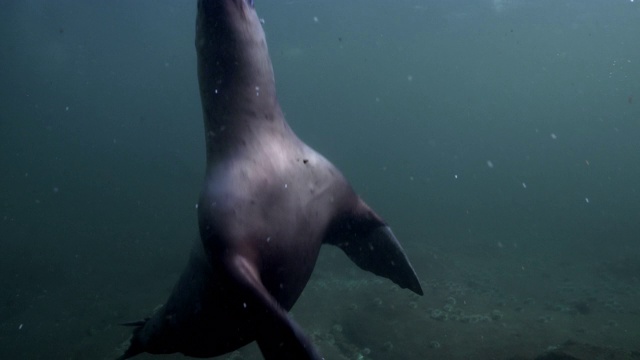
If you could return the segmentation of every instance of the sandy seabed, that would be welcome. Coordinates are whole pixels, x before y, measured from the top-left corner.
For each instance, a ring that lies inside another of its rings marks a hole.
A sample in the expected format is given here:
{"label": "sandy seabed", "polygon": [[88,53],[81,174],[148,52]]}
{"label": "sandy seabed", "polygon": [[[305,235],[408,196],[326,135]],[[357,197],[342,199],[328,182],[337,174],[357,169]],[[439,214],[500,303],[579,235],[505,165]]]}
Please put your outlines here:
{"label": "sandy seabed", "polygon": [[[470,247],[465,253],[425,249],[422,253],[413,251],[410,255],[421,279],[425,295],[421,297],[398,287],[389,281],[361,271],[336,249],[324,248],[314,275],[291,313],[313,340],[325,358],[334,360],[415,359],[640,359],[640,300],[639,261],[632,257],[597,261],[568,262],[566,258],[529,254],[514,255],[500,249]],[[129,336],[130,329],[118,326],[117,323],[145,316],[166,299],[179,272],[177,266],[170,275],[152,278],[153,271],[149,270],[151,281],[140,286],[114,286],[107,280],[95,290],[84,293],[78,288],[23,289],[7,298],[0,306],[0,359],[114,359]],[[262,359],[256,345],[252,344],[220,359]],[[181,355],[152,356],[143,354],[136,359],[180,359]],[[131,264],[132,269],[146,264]]]}

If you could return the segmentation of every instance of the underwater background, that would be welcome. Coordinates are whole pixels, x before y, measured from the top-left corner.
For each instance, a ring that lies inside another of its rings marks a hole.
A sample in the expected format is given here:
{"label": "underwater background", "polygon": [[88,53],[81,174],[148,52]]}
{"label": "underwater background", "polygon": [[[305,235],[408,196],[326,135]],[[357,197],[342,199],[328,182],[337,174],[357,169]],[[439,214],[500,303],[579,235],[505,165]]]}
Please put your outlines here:
{"label": "underwater background", "polygon": [[[259,16],[263,18],[282,107],[296,134],[339,167],[362,197],[392,226],[420,277],[425,294],[422,298],[359,269],[336,248],[324,247],[311,281],[291,313],[327,359],[568,359],[640,359],[640,1],[618,0],[255,0]],[[204,174],[204,135],[197,83],[194,38],[196,1],[152,0],[1,0],[0,9],[0,359],[115,359],[131,332],[117,324],[149,316],[167,297],[184,266],[197,230],[195,206]],[[220,359],[262,359],[255,344]],[[161,357],[142,355],[139,359],[180,359],[180,354]]]}

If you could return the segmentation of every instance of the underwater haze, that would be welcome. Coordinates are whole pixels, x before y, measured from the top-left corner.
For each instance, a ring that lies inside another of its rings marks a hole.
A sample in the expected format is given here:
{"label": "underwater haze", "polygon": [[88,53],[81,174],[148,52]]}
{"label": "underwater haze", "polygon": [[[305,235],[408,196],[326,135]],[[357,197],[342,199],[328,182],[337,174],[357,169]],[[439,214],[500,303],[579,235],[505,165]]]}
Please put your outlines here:
{"label": "underwater haze", "polygon": [[[421,297],[361,270],[336,248],[323,248],[315,272],[292,313],[327,360],[436,359],[640,359],[640,12],[639,0],[254,0],[267,35],[281,105],[295,133],[338,166],[361,196],[390,224],[414,265],[426,294]],[[0,9],[0,359],[115,359],[131,332],[118,324],[149,316],[166,299],[185,264],[192,243],[198,234],[195,206],[204,176],[204,135],[196,72],[194,39],[196,0],[1,0]],[[254,344],[219,359],[263,359]],[[138,359],[181,359],[181,355],[158,356],[142,355]]]}

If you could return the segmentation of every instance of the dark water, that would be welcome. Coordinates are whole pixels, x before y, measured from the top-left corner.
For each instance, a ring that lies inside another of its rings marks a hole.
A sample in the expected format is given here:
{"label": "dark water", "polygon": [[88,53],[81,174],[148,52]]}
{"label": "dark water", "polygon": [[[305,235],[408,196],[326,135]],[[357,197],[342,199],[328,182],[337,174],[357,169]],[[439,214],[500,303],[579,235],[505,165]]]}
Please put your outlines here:
{"label": "dark water", "polygon": [[[422,280],[426,296],[418,298],[360,270],[335,249],[324,249],[315,274],[292,313],[328,359],[487,359],[532,358],[555,345],[581,359],[638,357],[640,329],[640,28],[640,3],[620,0],[336,1],[270,1],[256,1],[267,32],[282,105],[295,132],[339,166],[362,196],[392,225]],[[195,65],[194,35],[195,1],[143,0],[138,1],[2,0],[0,8],[0,359],[112,359],[130,331],[115,324],[146,316],[166,298],[183,265],[197,231],[194,207],[203,176],[204,146]],[[235,359],[260,359],[255,347],[233,355]]]}

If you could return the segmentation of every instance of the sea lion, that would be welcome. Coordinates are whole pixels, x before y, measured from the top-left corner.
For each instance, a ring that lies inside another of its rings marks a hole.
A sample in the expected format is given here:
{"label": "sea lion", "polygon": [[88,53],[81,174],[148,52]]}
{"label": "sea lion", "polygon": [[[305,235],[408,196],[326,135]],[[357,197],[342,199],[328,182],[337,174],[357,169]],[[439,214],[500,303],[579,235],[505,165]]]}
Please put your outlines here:
{"label": "sea lion", "polygon": [[128,349],[119,359],[126,359],[143,352],[162,354],[178,352],[194,357],[211,357],[227,353],[253,341],[257,341],[265,360],[322,359],[311,342],[287,313],[299,297],[310,277],[322,243],[338,246],[361,268],[390,279],[401,287],[422,295],[420,283],[401,246],[383,220],[360,199],[337,168],[298,138],[287,124],[277,99],[273,71],[261,23],[251,0],[198,0],[196,29],[198,74],[206,137],[206,175],[198,206],[200,238],[195,242],[189,262],[166,303],[148,320],[127,324],[135,327]]}

